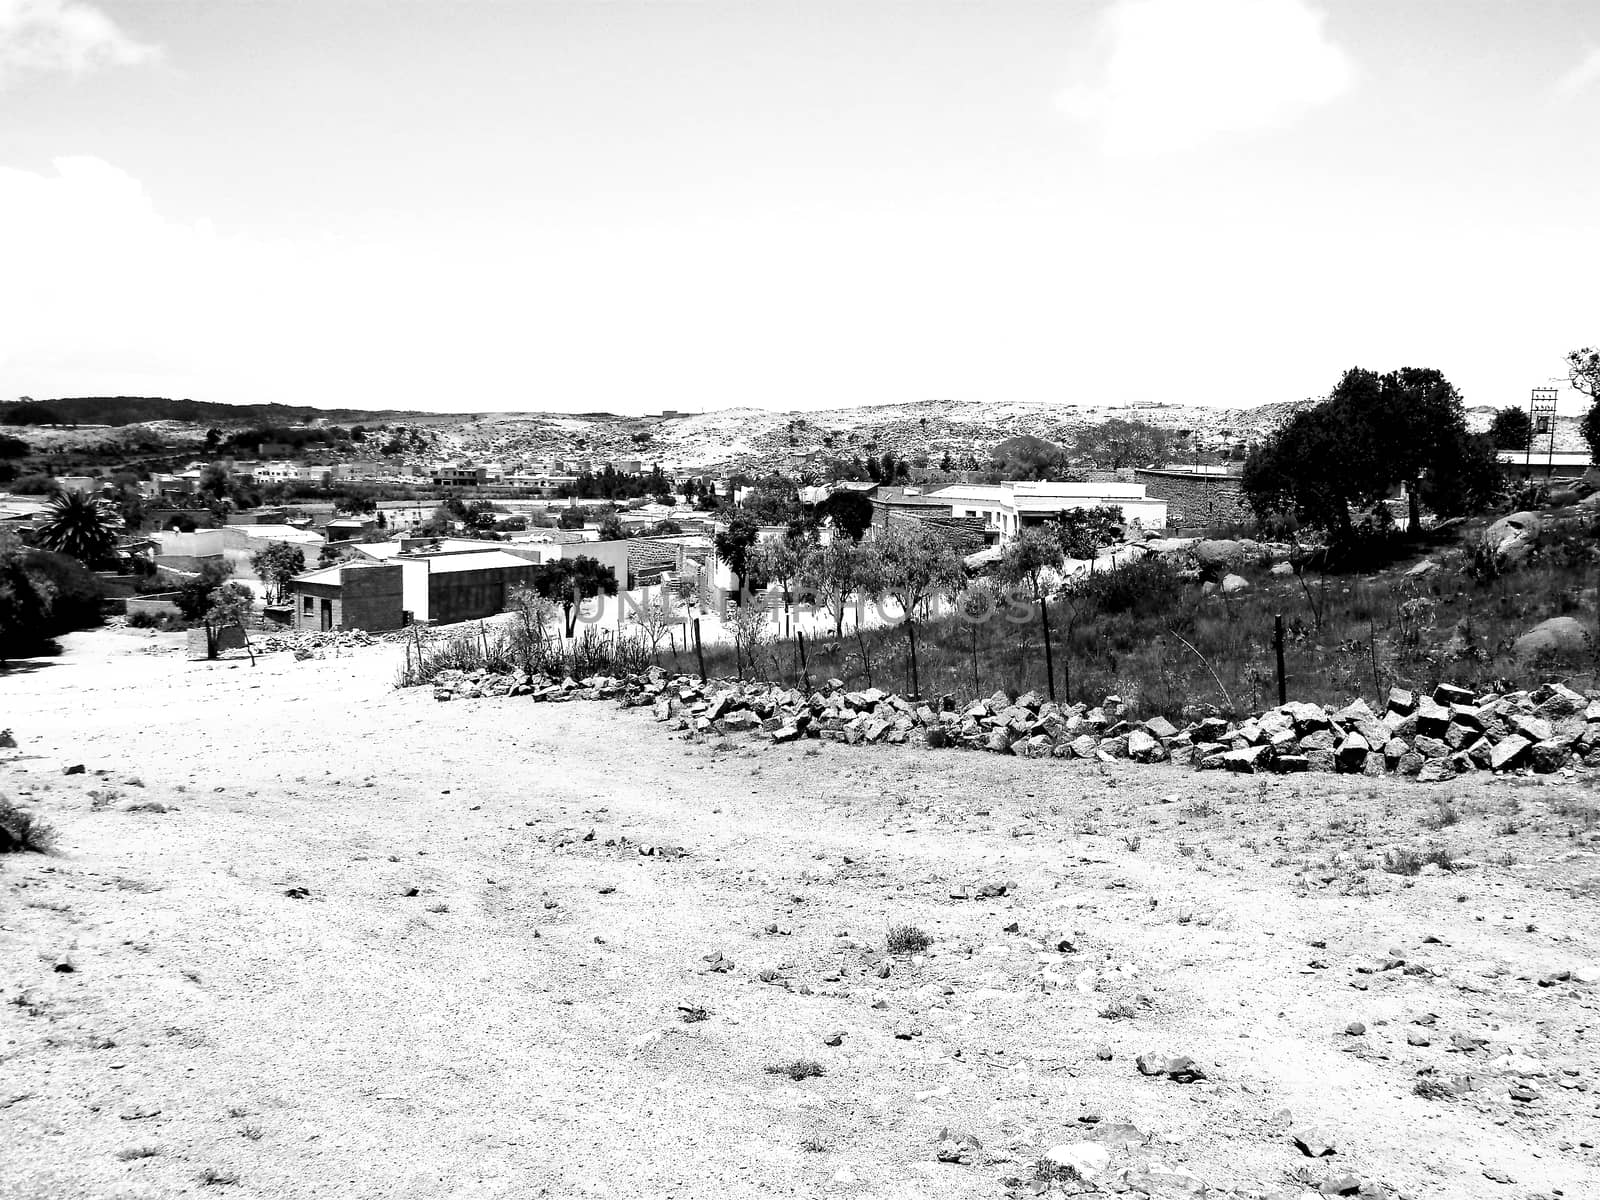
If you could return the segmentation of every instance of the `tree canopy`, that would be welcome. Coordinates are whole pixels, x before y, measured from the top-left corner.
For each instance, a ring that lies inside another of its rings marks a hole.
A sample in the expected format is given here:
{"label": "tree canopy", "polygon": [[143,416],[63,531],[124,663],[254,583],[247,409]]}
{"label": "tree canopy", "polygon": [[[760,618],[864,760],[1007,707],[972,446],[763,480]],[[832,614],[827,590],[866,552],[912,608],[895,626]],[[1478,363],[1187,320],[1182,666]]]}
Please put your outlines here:
{"label": "tree canopy", "polygon": [[1113,418],[1102,423],[1085,427],[1076,436],[1075,449],[1078,456],[1106,469],[1158,465],[1164,462],[1170,445],[1170,436],[1166,431],[1142,421]]}
{"label": "tree canopy", "polygon": [[113,564],[116,558],[116,539],[123,526],[122,517],[110,503],[98,497],[76,490],[57,494],[50,500],[44,520],[38,529],[37,543],[41,548],[70,555],[91,568]]}
{"label": "tree canopy", "polygon": [[830,493],[817,507],[819,515],[829,520],[837,531],[844,533],[852,542],[859,542],[871,524],[873,517],[873,506],[870,498],[863,493],[853,489],[842,489]]}
{"label": "tree canopy", "polygon": [[1488,434],[1496,449],[1522,451],[1528,448],[1532,435],[1532,422],[1527,410],[1521,407],[1508,407],[1497,410],[1492,420]]}
{"label": "tree canopy", "polygon": [[1377,504],[1398,484],[1406,483],[1412,500],[1411,532],[1419,528],[1419,503],[1424,494],[1441,514],[1468,511],[1484,502],[1494,478],[1493,451],[1488,439],[1468,433],[1460,395],[1438,370],[1407,368],[1383,374],[1355,367],[1344,374],[1328,400],[1300,412],[1247,458],[1240,486],[1259,520],[1278,513],[1295,513],[1304,523],[1328,532],[1336,542],[1348,543],[1356,534],[1352,509]]}

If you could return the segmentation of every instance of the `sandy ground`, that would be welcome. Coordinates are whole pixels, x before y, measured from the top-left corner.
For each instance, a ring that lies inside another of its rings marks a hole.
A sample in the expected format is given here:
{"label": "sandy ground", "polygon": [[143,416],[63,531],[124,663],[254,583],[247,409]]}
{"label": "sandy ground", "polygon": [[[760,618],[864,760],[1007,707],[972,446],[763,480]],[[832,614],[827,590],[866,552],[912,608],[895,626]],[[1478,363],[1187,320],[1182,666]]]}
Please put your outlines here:
{"label": "sandy ground", "polygon": [[[1148,1142],[1114,1149],[1113,1163],[1186,1169],[1216,1193],[1290,1195],[1344,1172],[1414,1197],[1600,1196],[1600,986],[1540,977],[1600,964],[1600,862],[1593,794],[1572,778],[1434,789],[1350,777],[1253,778],[886,747],[677,741],[642,710],[500,698],[446,703],[390,686],[399,651],[383,645],[317,661],[185,663],[170,637],[105,630],[69,638],[64,656],[0,678],[0,719],[20,745],[0,754],[0,791],[55,824],[59,853],[0,858],[0,1197],[157,1197],[209,1193],[287,1197],[1003,1197],[1048,1148],[1132,1124]],[[1359,866],[1391,845],[1448,847],[1477,865],[1409,878]],[[1209,1078],[1188,1084],[1139,1075],[1133,1058],[1146,1050],[1193,1057]],[[886,928],[905,922],[933,937],[924,955],[884,956]],[[1428,1072],[1477,1084],[1453,1100],[1413,1094]],[[981,1142],[958,1164],[935,1159],[943,1127]],[[1305,1158],[1288,1134],[1323,1128],[1338,1154]],[[765,1068],[812,1058],[826,1073],[796,1083]],[[1419,823],[1448,794],[1461,820],[1434,831]],[[957,901],[953,887],[1009,883],[1002,897]],[[1155,1195],[1195,1191],[1169,1173]],[[1483,1050],[1455,1049],[1452,1034],[1487,1039]]]}

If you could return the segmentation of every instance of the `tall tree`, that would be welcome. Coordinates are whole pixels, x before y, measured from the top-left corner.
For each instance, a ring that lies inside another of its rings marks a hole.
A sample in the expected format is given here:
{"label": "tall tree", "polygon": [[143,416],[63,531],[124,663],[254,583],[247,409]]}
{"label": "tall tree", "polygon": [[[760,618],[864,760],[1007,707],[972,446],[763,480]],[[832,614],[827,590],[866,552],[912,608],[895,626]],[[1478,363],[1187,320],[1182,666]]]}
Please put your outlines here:
{"label": "tall tree", "polygon": [[1075,444],[1077,454],[1102,468],[1113,469],[1161,464],[1165,461],[1171,437],[1166,431],[1144,422],[1114,418],[1100,424],[1088,426],[1079,431]]}
{"label": "tall tree", "polygon": [[[1426,491],[1449,494],[1442,481],[1475,473],[1482,446],[1467,435],[1463,405],[1456,390],[1437,370],[1408,368],[1382,375],[1356,367],[1346,372],[1326,402],[1296,413],[1280,431],[1254,450],[1246,462],[1240,486],[1259,519],[1278,512],[1291,512],[1346,545],[1353,536],[1352,506],[1376,504],[1398,483],[1405,483],[1411,499],[1410,532],[1419,531],[1420,501]],[[1459,493],[1471,497],[1475,488]]]}
{"label": "tall tree", "polygon": [[1532,422],[1527,410],[1521,407],[1507,407],[1497,410],[1491,422],[1488,434],[1496,449],[1522,451],[1528,449],[1532,435]]}
{"label": "tall tree", "polygon": [[740,592],[746,591],[750,573],[750,555],[758,540],[759,531],[755,522],[745,515],[735,515],[726,529],[718,530],[715,534],[713,540],[717,556],[725,563],[738,579]]}
{"label": "tall tree", "polygon": [[37,530],[37,544],[43,548],[72,556],[91,568],[114,563],[116,558],[116,539],[123,526],[122,518],[110,503],[79,490],[56,493],[49,502],[44,520]]}
{"label": "tall tree", "polygon": [[1590,405],[1581,422],[1581,432],[1589,447],[1592,460],[1600,459],[1600,348],[1586,347],[1570,352],[1566,358],[1569,381],[1574,389],[1590,398]]}
{"label": "tall tree", "polygon": [[847,538],[834,537],[827,546],[813,545],[803,571],[805,584],[816,598],[822,602],[834,619],[835,637],[841,637],[845,607],[851,597],[862,588],[864,581],[864,567],[867,557],[863,547]]}
{"label": "tall tree", "polygon": [[1030,600],[1038,604],[1045,651],[1045,661],[1049,698],[1053,701],[1057,698],[1048,607],[1048,596],[1051,584],[1063,565],[1064,558],[1061,539],[1045,529],[1034,527],[1022,529],[1006,547],[999,564],[999,577],[1011,588],[1023,590]]}
{"label": "tall tree", "polygon": [[948,540],[937,531],[918,520],[892,521],[876,534],[868,547],[868,557],[863,574],[871,581],[873,593],[894,599],[903,611],[910,653],[911,691],[916,695],[920,690],[915,631],[919,611],[937,594],[958,592],[966,580],[963,564]]}
{"label": "tall tree", "polygon": [[832,491],[818,506],[819,514],[829,520],[837,531],[844,533],[852,542],[859,542],[872,523],[874,511],[871,499],[860,491],[849,489]]}
{"label": "tall tree", "polygon": [[282,601],[286,592],[288,582],[295,576],[305,571],[305,557],[302,548],[283,542],[273,542],[251,557],[251,566],[266,586],[268,600]]}

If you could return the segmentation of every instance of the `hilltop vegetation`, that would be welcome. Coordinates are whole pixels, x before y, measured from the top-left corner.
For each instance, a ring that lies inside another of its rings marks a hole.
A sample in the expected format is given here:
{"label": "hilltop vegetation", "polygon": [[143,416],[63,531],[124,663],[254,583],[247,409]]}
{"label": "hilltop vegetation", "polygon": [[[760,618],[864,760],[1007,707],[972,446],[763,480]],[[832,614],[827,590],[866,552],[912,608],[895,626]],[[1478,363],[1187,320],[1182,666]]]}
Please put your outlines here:
{"label": "hilltop vegetation", "polygon": [[199,424],[251,422],[265,424],[301,424],[319,420],[338,422],[366,421],[375,423],[427,415],[411,410],[327,409],[279,404],[239,405],[157,397],[119,396],[111,397],[68,397],[37,401],[25,397],[11,403],[0,404],[0,424],[15,425],[85,424],[118,426],[157,421],[171,421]]}

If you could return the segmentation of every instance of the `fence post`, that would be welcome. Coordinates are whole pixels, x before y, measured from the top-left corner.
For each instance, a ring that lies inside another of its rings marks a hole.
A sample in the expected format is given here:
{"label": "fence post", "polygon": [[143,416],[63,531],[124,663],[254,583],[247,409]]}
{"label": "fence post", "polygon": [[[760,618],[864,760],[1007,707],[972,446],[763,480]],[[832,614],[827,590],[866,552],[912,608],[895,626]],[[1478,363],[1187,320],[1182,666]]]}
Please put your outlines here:
{"label": "fence post", "polygon": [[809,675],[806,662],[805,645],[805,634],[797,629],[796,634],[801,670],[802,689],[809,691]]}
{"label": "fence post", "polygon": [[1275,618],[1274,640],[1278,691],[1278,702],[1280,706],[1287,703],[1284,642],[1285,638],[1284,622],[1282,615],[1278,614]]}
{"label": "fence post", "polygon": [[704,660],[699,616],[697,614],[692,623],[694,639],[694,643],[702,685],[707,682],[706,672]]}

